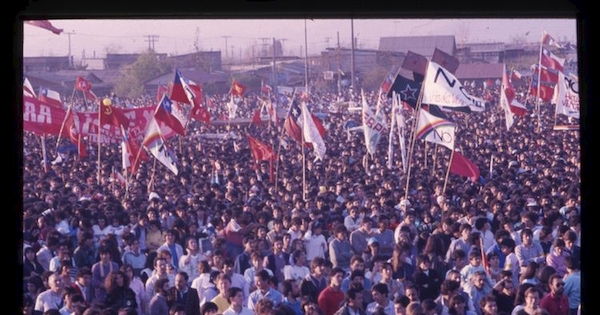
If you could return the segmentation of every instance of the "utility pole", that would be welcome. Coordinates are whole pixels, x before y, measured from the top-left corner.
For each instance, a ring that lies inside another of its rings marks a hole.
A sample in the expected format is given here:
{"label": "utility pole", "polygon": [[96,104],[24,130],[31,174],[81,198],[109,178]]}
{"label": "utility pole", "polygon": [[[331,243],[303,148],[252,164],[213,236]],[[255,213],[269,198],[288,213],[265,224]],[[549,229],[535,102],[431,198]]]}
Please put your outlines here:
{"label": "utility pole", "polygon": [[275,52],[275,39],[273,36],[272,41],[273,46],[272,53],[272,68],[273,86],[276,86],[276,74],[275,67],[276,69]]}
{"label": "utility pole", "polygon": [[351,38],[352,42],[351,51],[351,84],[350,86],[354,93],[355,81],[355,67],[354,54],[355,44],[354,35],[353,18],[351,18]]}
{"label": "utility pole", "polygon": [[71,35],[76,33],[72,32],[63,32],[68,35],[68,56],[69,68],[73,68],[73,61],[71,49]]}
{"label": "utility pole", "polygon": [[155,49],[154,43],[159,40],[158,39],[159,36],[157,35],[146,35],[147,39],[145,41],[149,43],[149,50],[153,51],[154,53]]}
{"label": "utility pole", "polygon": [[227,39],[228,38],[232,36],[222,36],[225,40],[225,57],[227,60],[228,56],[228,52]]}
{"label": "utility pole", "polygon": [[262,52],[260,53],[260,57],[267,57],[268,55],[268,40],[271,38],[259,38],[262,42],[261,44],[262,48]]}

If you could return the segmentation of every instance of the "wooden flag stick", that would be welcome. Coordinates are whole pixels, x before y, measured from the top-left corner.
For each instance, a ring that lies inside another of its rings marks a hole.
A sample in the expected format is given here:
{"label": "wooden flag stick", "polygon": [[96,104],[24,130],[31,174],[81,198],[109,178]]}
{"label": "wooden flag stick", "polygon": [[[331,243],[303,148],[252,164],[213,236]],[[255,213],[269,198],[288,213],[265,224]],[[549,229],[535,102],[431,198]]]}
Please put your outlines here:
{"label": "wooden flag stick", "polygon": [[455,150],[451,150],[451,153],[449,162],[447,170],[445,177],[442,194],[443,196],[445,193],[447,184],[449,176],[450,170],[452,163],[453,157]]}

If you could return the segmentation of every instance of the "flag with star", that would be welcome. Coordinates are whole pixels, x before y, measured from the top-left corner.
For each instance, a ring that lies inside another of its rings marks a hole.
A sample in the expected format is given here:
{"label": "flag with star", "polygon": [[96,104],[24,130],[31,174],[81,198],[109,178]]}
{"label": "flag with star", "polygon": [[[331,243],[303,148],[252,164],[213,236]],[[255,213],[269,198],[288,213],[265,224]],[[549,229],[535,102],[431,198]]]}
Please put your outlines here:
{"label": "flag with star", "polygon": [[401,100],[410,106],[410,107],[415,108],[417,101],[418,96],[420,92],[421,87],[421,83],[408,79],[398,73],[387,95],[388,99],[392,97],[392,92],[396,92],[396,94],[400,95]]}

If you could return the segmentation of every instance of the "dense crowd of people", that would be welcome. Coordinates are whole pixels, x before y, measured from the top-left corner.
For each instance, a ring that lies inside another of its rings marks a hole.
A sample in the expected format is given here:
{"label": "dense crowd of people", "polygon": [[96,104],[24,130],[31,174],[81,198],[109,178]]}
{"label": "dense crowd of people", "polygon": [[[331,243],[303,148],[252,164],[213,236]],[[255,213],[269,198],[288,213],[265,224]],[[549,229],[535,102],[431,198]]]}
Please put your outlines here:
{"label": "dense crowd of people", "polygon": [[[455,147],[479,166],[481,177],[474,181],[447,172],[451,150],[416,139],[412,146],[410,179],[397,149],[388,165],[387,134],[383,134],[375,155],[368,156],[363,133],[347,131],[348,121],[361,122],[360,112],[328,112],[331,104],[343,98],[360,101],[360,94],[313,93],[303,100],[323,121],[327,151],[324,160],[317,160],[311,148],[296,143],[283,131],[283,120],[256,125],[209,125],[191,120],[186,136],[177,136],[168,141],[177,156],[178,175],[152,160],[142,163],[136,174],[127,174],[126,186],[110,179],[112,170],[122,168],[119,144],[103,145],[100,158],[93,144],[88,147],[89,157],[81,158],[74,154],[44,170],[39,135],[23,133],[23,295],[23,314],[178,315],[377,315],[531,315],[535,314],[578,315],[581,308],[581,209],[579,132],[575,130],[552,130],[556,120],[552,104],[543,104],[536,111],[524,88],[516,94],[530,109],[507,131],[499,101],[499,87],[467,87],[470,92],[487,100],[487,111],[475,113],[444,112],[457,126]],[[275,162],[253,161],[245,133],[271,145],[278,157]],[[240,98],[238,116],[250,118],[262,100],[259,94]],[[211,96],[213,119],[225,111],[228,95]],[[137,101],[115,102],[116,106],[146,106],[154,98],[147,96]],[[233,133],[236,137],[202,138],[202,133]],[[410,127],[414,121],[414,112],[406,106],[402,111]],[[56,156],[54,138],[45,139],[51,156]],[[367,92],[368,104],[377,104],[378,92]],[[382,100],[382,108],[389,114],[392,100]]]}

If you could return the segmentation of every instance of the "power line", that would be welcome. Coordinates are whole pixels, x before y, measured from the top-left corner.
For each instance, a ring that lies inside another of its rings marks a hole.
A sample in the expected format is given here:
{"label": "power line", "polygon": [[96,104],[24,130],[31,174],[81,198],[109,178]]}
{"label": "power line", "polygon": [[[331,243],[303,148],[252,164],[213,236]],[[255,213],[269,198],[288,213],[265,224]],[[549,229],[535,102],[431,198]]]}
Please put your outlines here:
{"label": "power line", "polygon": [[146,35],[144,36],[148,38],[145,41],[149,43],[149,50],[154,51],[155,51],[154,46],[154,44],[157,40],[158,42],[158,35]]}

